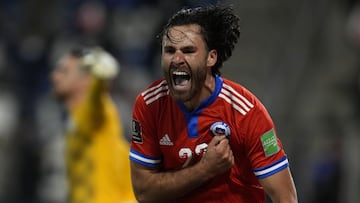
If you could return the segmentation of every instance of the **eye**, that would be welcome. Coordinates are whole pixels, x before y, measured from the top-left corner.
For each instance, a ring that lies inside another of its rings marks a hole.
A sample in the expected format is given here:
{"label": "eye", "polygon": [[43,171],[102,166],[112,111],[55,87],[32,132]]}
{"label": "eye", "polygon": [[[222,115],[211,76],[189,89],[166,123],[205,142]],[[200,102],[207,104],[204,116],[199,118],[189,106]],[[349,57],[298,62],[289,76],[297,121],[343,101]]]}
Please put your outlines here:
{"label": "eye", "polygon": [[196,52],[196,48],[192,46],[190,46],[182,48],[182,52],[186,54],[190,54]]}
{"label": "eye", "polygon": [[174,51],[176,51],[174,47],[167,47],[169,46],[165,47],[164,48],[163,52],[168,54],[172,54],[176,52]]}

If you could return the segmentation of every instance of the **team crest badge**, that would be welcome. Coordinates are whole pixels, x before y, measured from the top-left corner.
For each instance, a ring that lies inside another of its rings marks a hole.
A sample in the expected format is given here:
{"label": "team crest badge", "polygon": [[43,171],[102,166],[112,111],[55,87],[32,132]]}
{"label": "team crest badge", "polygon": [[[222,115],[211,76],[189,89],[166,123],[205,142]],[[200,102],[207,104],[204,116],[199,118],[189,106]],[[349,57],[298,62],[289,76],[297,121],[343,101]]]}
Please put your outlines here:
{"label": "team crest badge", "polygon": [[229,138],[231,134],[230,128],[229,125],[224,122],[216,122],[212,124],[210,128],[210,132],[212,136],[219,135],[226,135],[227,138]]}

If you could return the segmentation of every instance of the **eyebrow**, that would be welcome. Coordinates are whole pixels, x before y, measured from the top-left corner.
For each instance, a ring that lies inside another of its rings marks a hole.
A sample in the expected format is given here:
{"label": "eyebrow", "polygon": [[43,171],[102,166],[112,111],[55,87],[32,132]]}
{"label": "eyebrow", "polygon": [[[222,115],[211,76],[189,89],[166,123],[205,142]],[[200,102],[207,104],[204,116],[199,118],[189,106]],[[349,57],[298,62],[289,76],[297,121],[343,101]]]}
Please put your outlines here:
{"label": "eyebrow", "polygon": [[193,45],[190,45],[186,46],[179,48],[182,50],[193,51],[197,50],[197,47]]}
{"label": "eyebrow", "polygon": [[[192,51],[196,51],[198,48],[196,46],[192,45],[188,45],[186,46],[180,47],[179,49],[184,52]],[[175,46],[171,45],[165,45],[163,49],[167,51],[176,50],[177,48]]]}

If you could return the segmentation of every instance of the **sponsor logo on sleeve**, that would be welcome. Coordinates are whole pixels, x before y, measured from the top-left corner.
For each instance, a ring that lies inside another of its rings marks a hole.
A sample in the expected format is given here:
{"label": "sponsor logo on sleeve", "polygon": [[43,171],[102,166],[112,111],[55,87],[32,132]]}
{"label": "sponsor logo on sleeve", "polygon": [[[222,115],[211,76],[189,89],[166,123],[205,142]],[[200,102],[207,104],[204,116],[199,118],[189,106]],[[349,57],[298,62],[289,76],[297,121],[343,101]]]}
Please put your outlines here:
{"label": "sponsor logo on sleeve", "polygon": [[136,143],[143,143],[142,133],[142,129],[140,123],[138,121],[134,120],[132,120],[132,141]]}
{"label": "sponsor logo on sleeve", "polygon": [[268,131],[261,136],[261,140],[264,152],[267,157],[277,153],[280,149],[274,129],[272,129]]}

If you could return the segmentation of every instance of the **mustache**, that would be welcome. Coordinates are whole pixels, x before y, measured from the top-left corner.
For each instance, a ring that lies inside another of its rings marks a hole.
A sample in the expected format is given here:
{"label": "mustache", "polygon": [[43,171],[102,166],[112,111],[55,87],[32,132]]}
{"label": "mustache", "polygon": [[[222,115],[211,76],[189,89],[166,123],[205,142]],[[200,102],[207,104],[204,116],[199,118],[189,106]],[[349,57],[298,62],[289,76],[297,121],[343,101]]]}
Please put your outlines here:
{"label": "mustache", "polygon": [[189,64],[185,63],[178,64],[173,62],[172,61],[169,65],[169,68],[172,69],[185,69],[183,68],[190,69],[191,71],[191,66]]}

